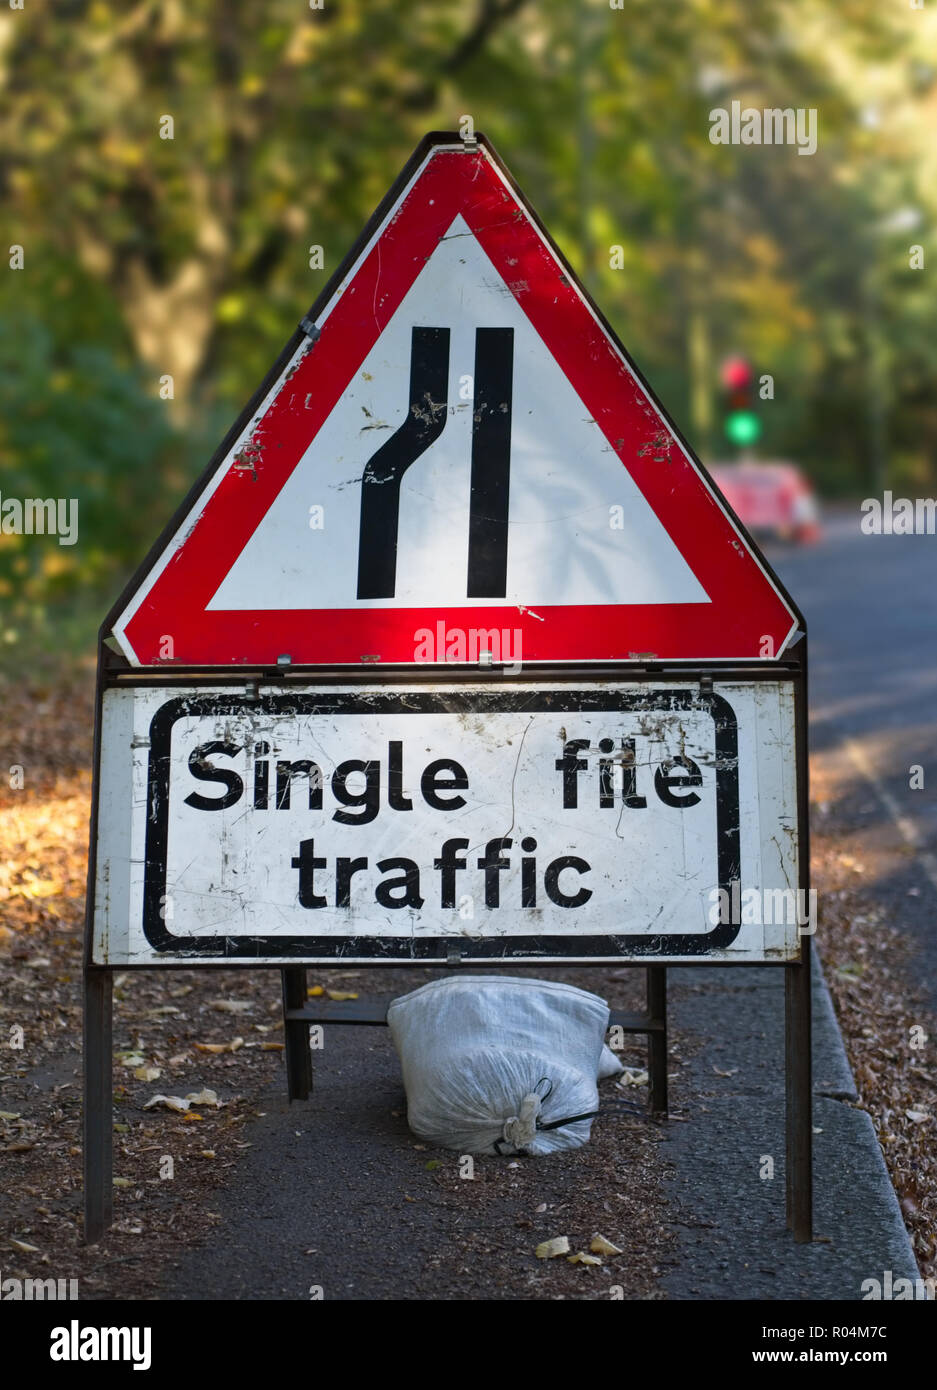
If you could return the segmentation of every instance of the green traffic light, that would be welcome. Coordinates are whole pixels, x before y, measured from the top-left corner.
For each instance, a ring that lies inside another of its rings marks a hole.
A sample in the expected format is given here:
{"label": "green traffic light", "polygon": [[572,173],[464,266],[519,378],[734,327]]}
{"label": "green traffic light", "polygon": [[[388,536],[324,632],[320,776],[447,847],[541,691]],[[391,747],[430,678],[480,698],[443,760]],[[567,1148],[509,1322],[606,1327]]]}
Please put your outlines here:
{"label": "green traffic light", "polygon": [[730,413],[725,422],[725,432],[730,441],[739,446],[753,445],[760,437],[762,432],[761,420],[754,412],[747,410],[740,410]]}

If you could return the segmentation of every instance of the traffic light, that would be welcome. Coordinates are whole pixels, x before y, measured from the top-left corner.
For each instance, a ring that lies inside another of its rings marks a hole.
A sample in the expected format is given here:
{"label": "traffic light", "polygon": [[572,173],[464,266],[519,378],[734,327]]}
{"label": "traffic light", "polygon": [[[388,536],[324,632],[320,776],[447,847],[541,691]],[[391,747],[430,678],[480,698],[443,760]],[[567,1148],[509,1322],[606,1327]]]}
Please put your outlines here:
{"label": "traffic light", "polygon": [[726,415],[724,425],[726,435],[731,442],[741,448],[755,444],[762,434],[761,420],[752,409],[752,391],[754,375],[751,365],[745,358],[736,356],[726,359],[722,366],[720,375],[725,394]]}

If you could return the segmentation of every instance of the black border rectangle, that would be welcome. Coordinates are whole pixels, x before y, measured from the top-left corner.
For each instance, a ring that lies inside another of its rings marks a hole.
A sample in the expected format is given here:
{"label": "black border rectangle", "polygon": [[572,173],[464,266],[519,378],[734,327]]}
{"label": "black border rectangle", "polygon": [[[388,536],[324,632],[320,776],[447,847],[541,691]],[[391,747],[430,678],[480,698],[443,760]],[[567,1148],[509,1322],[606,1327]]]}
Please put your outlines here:
{"label": "black border rectangle", "polygon": [[708,933],[649,936],[645,935],[521,936],[473,939],[451,937],[382,937],[245,936],[181,937],[171,934],[161,910],[166,894],[166,861],[170,811],[169,790],[172,728],[183,717],[235,716],[246,709],[274,716],[299,715],[524,712],[640,712],[707,709],[714,721],[715,733],[717,865],[720,887],[730,893],[732,882],[740,877],[740,823],[737,719],[724,696],[685,689],[613,689],[481,691],[370,690],[366,692],[300,691],[253,698],[232,693],[183,695],[170,699],[154,714],[150,727],[143,917],[143,932],[154,951],[199,960],[251,961],[261,957],[321,964],[350,959],[388,963],[447,963],[449,950],[457,943],[462,960],[538,959],[560,962],[585,958],[667,960],[689,956],[701,958],[728,947],[738,934],[739,923],[721,923]]}

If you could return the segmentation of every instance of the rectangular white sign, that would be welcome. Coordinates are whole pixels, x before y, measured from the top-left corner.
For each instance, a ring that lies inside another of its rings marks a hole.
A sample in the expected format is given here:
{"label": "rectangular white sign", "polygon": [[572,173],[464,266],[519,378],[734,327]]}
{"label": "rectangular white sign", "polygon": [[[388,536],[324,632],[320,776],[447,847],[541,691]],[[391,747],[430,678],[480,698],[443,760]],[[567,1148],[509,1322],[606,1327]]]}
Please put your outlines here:
{"label": "rectangular white sign", "polygon": [[98,964],[372,961],[506,960],[779,961],[796,958],[810,918],[799,893],[793,690],[788,682],[722,683],[706,694],[695,681],[624,684],[595,681],[534,687],[520,683],[384,687],[116,687],[105,691],[99,788],[93,959]]}

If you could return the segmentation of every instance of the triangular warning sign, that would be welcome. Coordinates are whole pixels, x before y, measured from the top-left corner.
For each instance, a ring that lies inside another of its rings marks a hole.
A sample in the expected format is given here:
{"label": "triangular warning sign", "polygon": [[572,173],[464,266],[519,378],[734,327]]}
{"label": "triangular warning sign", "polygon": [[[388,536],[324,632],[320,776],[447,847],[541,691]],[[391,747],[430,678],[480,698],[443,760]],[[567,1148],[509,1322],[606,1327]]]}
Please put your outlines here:
{"label": "triangular warning sign", "polygon": [[513,662],[764,660],[779,656],[798,628],[798,615],[485,142],[437,134],[427,137],[234,431],[116,611],[112,631],[133,665],[299,665],[476,661],[483,650]]}

